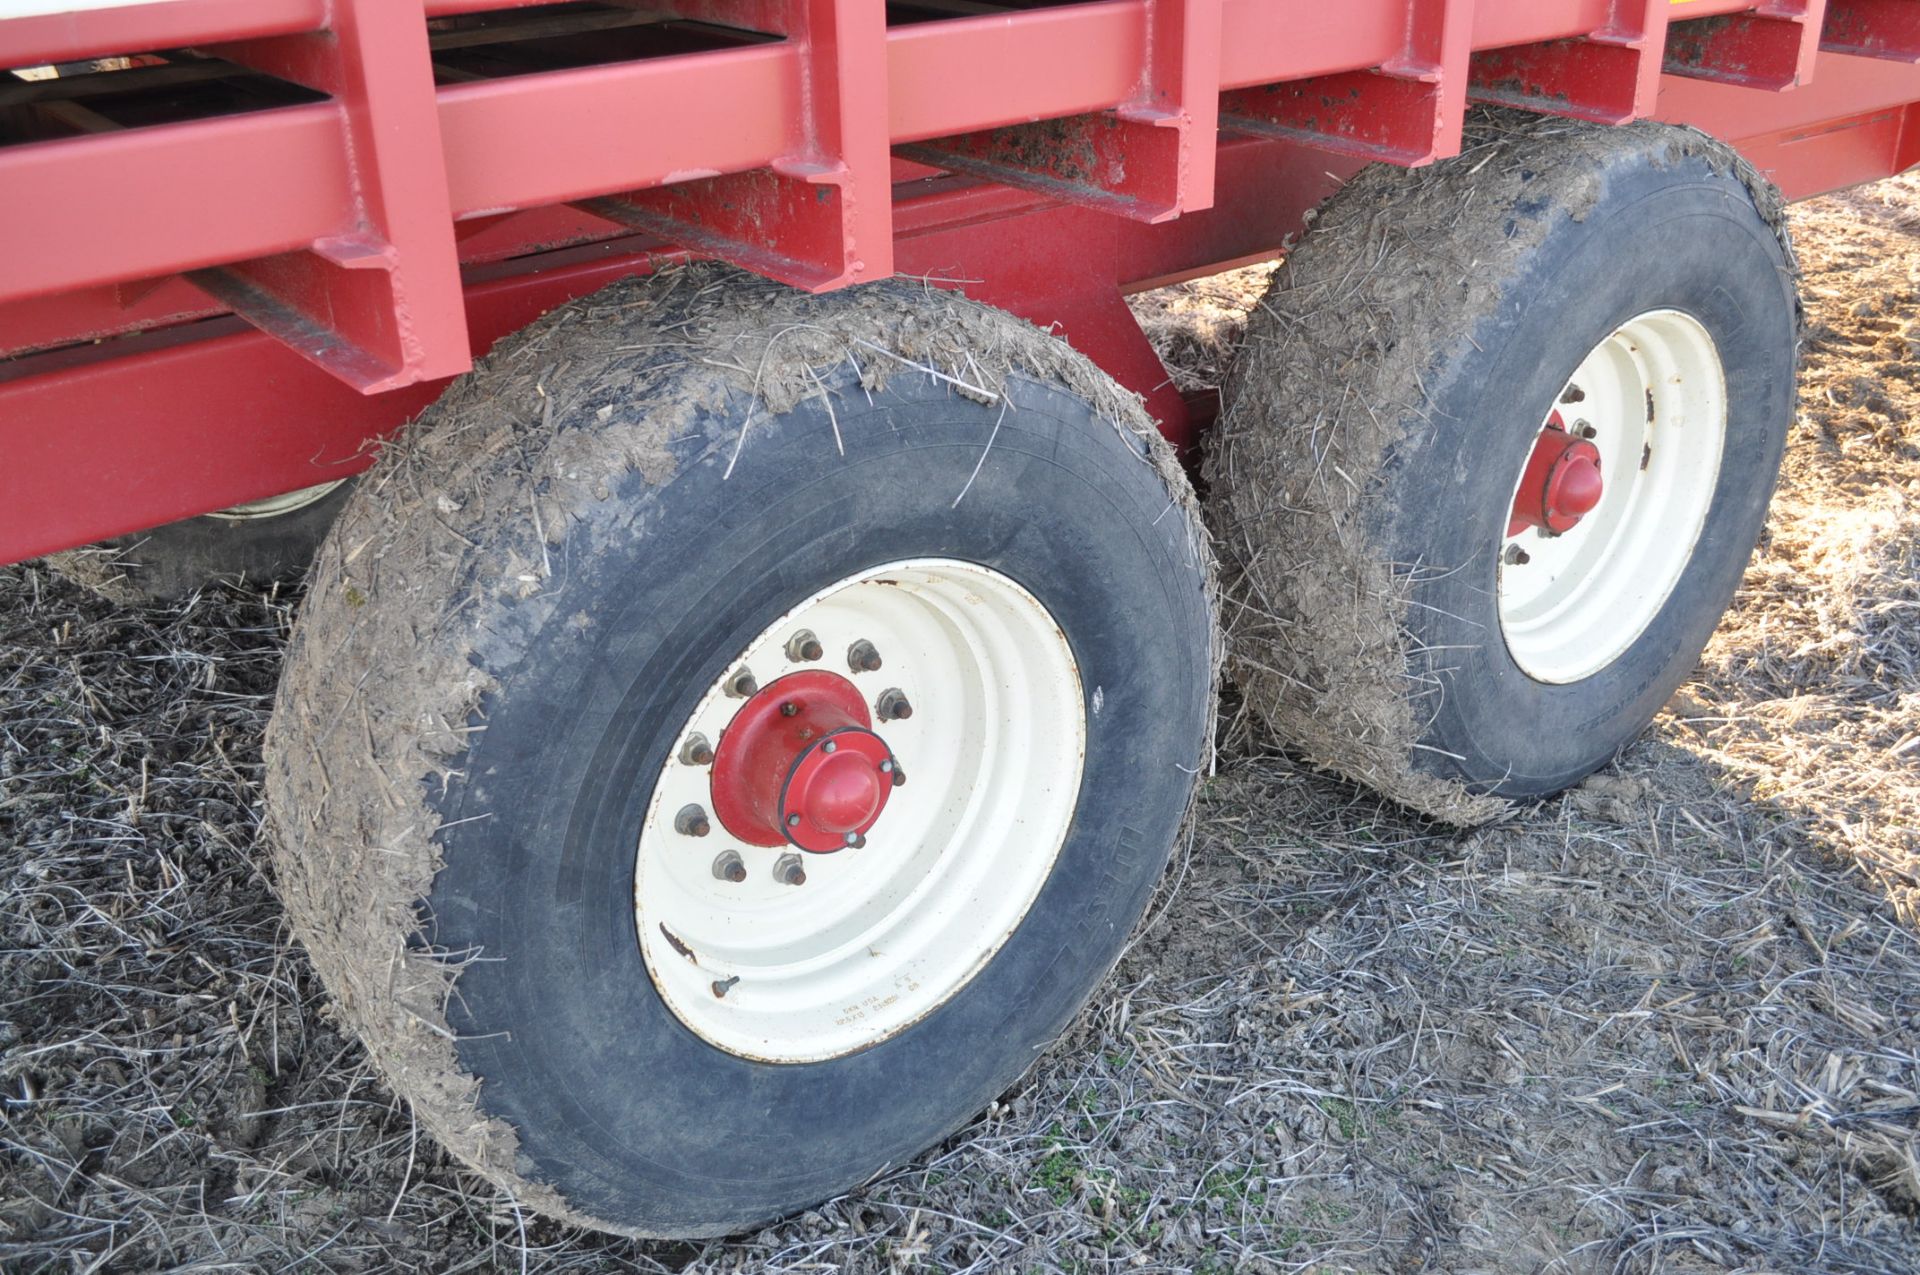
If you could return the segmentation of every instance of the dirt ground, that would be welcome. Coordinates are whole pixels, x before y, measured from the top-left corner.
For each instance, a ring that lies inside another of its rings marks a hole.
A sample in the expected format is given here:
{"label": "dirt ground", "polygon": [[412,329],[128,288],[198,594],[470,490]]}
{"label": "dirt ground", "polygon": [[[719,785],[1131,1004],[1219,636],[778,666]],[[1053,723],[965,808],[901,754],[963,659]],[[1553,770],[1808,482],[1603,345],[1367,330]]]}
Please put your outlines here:
{"label": "dirt ground", "polygon": [[[1472,835],[1440,833],[1289,760],[1232,725],[1196,831],[1147,927],[1083,1021],[1025,1082],[953,1140],[856,1193],[752,1236],[695,1246],[621,1242],[544,1223],[447,1162],[334,1026],[303,954],[287,945],[258,842],[259,741],[295,596],[216,588],[172,610],[120,611],[29,565],[0,573],[0,1271],[301,1271],[1635,1271],[1912,1272],[1920,1265],[1920,418],[1920,177],[1802,206],[1795,215],[1811,311],[1803,407],[1768,537],[1696,681],[1614,769],[1578,791]],[[1189,384],[1209,383],[1260,281],[1257,270],[1142,298],[1141,311]]]}

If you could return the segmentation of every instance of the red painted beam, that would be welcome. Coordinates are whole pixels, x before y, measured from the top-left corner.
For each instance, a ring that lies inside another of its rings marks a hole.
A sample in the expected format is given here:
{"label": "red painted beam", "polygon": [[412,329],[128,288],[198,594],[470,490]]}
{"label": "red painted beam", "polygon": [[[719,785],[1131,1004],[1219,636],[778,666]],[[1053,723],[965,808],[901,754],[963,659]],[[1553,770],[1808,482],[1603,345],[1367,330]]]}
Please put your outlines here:
{"label": "red painted beam", "polygon": [[0,242],[17,246],[0,255],[0,301],[210,266],[299,249],[350,224],[353,205],[338,111],[328,104],[313,104],[261,113],[0,148],[0,190],[32,193],[32,198],[0,198]]}
{"label": "red painted beam", "polygon": [[1147,8],[1143,0],[1105,0],[1099,3],[1033,11],[1016,17],[992,16],[892,28],[888,40],[888,105],[892,140],[898,144],[1049,118],[1094,112],[1117,106],[1138,88],[1146,52]]}
{"label": "red painted beam", "polygon": [[0,67],[20,67],[195,45],[218,40],[236,40],[316,31],[326,26],[327,0],[169,0],[159,3],[102,8],[0,20]]}
{"label": "red painted beam", "polygon": [[[33,243],[37,251],[0,257],[0,302],[115,281],[150,277],[289,251],[352,228],[347,145],[339,107],[323,104],[0,149],[0,189],[36,191],[36,199],[0,201],[0,242]],[[442,87],[437,97],[453,216],[474,217],[761,168],[794,151],[806,115],[800,55],[793,44],[769,44]],[[893,28],[886,33],[888,131],[895,144],[1119,107],[1138,91],[1147,53],[1146,0],[1098,0],[1088,4]],[[1222,0],[1219,79],[1229,89],[1391,64],[1410,47],[1406,0],[1296,6],[1260,0]],[[1482,0],[1467,9],[1476,47],[1592,32],[1612,9],[1588,0]],[[115,14],[202,14],[200,30],[229,10],[221,0],[172,0]],[[281,25],[308,23],[312,14],[286,0],[256,0]],[[1726,0],[1692,0],[1672,7],[1679,18],[1726,11]],[[0,21],[0,49],[35,47],[14,34],[18,21]],[[1787,107],[1808,122],[1864,109],[1801,108]],[[221,30],[222,37],[272,24],[264,20]],[[1767,111],[1767,97],[1755,93],[1745,109]]]}
{"label": "red painted beam", "polygon": [[1873,120],[1903,118],[1911,103],[1920,102],[1920,68],[1885,60],[1823,54],[1813,81],[1786,94],[1761,94],[1731,85],[1671,76],[1664,77],[1655,118],[1692,125],[1734,142],[1793,199],[1803,199],[1901,172],[1916,161],[1899,150],[1900,128]]}
{"label": "red painted beam", "polygon": [[460,217],[480,216],[528,206],[564,202],[764,166],[797,139],[802,86],[799,57],[789,45],[761,45],[638,62],[513,77],[440,89],[441,125],[454,214]]}
{"label": "red painted beam", "polygon": [[[111,355],[94,348],[54,352],[0,367],[0,444],[9,460],[0,470],[0,562],[19,560],[349,475],[371,464],[377,442],[433,401],[446,386],[444,379],[378,395],[362,395],[269,336],[236,319],[224,318],[120,340]],[[632,244],[609,244],[555,254],[538,269],[478,282],[466,291],[467,320],[477,354],[558,304],[677,256],[670,251],[636,252]]]}

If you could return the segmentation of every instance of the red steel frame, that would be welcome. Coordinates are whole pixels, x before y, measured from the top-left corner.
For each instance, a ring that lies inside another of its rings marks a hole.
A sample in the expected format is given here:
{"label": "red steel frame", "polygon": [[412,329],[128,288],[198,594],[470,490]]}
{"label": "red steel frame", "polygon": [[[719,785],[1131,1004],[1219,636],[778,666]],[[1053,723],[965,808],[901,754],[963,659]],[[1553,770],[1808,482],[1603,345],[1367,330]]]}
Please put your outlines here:
{"label": "red steel frame", "polygon": [[1731,139],[1797,198],[1920,165],[1920,0],[1100,0],[890,26],[880,0],[647,0],[648,11],[743,33],[705,51],[436,85],[427,18],[529,7],[538,0],[359,0],[167,0],[163,3],[0,21],[0,68],[190,46],[325,95],[310,104],[0,147],[0,475],[0,561],[16,560],[346,475],[495,340],[564,301],[678,255],[707,254],[815,291],[904,272],[957,288],[1058,330],[1146,400],[1171,438],[1190,442],[1195,422],[1124,303],[1124,293],[1272,255],[1318,202],[1364,162],[1426,163],[1458,153],[1466,106],[1478,100],[1610,123],[1657,115]]}

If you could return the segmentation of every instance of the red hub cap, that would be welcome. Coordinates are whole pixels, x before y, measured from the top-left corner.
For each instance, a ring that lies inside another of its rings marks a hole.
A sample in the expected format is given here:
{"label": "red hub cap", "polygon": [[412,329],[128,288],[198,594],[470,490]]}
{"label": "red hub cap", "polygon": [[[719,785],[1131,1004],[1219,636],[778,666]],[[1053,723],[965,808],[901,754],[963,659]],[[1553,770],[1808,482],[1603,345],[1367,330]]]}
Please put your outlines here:
{"label": "red hub cap", "polygon": [[1597,507],[1604,493],[1600,452],[1591,441],[1570,435],[1557,410],[1539,435],[1514,500],[1507,535],[1517,535],[1533,526],[1557,535],[1572,529],[1583,517]]}
{"label": "red hub cap", "polygon": [[729,833],[750,845],[791,846],[822,854],[858,844],[881,815],[893,786],[894,759],[887,745],[871,729],[871,715],[859,691],[848,678],[822,671],[804,671],[775,680],[748,699],[725,729],[714,757],[711,785],[714,812]]}

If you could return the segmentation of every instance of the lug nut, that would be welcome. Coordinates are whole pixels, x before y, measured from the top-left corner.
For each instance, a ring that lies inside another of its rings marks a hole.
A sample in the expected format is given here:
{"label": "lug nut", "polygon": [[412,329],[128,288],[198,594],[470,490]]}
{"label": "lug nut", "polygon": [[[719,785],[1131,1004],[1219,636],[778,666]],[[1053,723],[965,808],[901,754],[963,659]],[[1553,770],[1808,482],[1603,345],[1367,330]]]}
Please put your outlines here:
{"label": "lug nut", "polygon": [[882,769],[884,773],[890,773],[893,786],[897,788],[905,785],[906,777],[902,768],[896,763],[883,763]]}
{"label": "lug nut", "polygon": [[703,734],[695,733],[688,738],[680,751],[679,758],[684,765],[705,766],[711,764],[714,758],[713,750],[709,742]]}
{"label": "lug nut", "polygon": [[698,837],[705,837],[711,832],[711,825],[705,810],[697,804],[689,804],[681,809],[675,816],[674,825],[675,831],[683,835]]}
{"label": "lug nut", "polygon": [[848,652],[848,663],[853,672],[877,672],[882,666],[882,660],[877,650],[870,641],[862,639],[852,644]]}
{"label": "lug nut", "polygon": [[729,695],[739,698],[749,698],[758,690],[758,683],[750,669],[743,667],[730,676],[726,684],[726,690]]}
{"label": "lug nut", "polygon": [[1571,433],[1580,439],[1591,440],[1597,437],[1598,429],[1586,420],[1577,420]]}
{"label": "lug nut", "polygon": [[738,884],[747,878],[747,869],[741,856],[737,851],[729,849],[717,856],[712,866],[714,878]]}
{"label": "lug nut", "polygon": [[882,721],[907,719],[912,716],[913,708],[904,692],[896,688],[885,691],[879,698],[876,705],[877,715]]}
{"label": "lug nut", "polygon": [[811,630],[804,629],[795,633],[789,640],[785,649],[788,660],[796,662],[815,662],[823,657],[824,649],[817,637]]}
{"label": "lug nut", "polygon": [[857,849],[866,846],[866,838],[861,834],[850,832],[845,835],[844,842],[847,847]]}
{"label": "lug nut", "polygon": [[1507,547],[1503,556],[1504,562],[1509,565],[1526,565],[1530,560],[1530,554],[1518,544],[1512,544]]}
{"label": "lug nut", "polygon": [[774,877],[779,883],[795,886],[803,885],[807,879],[803,863],[799,855],[789,853],[781,856],[774,865]]}

